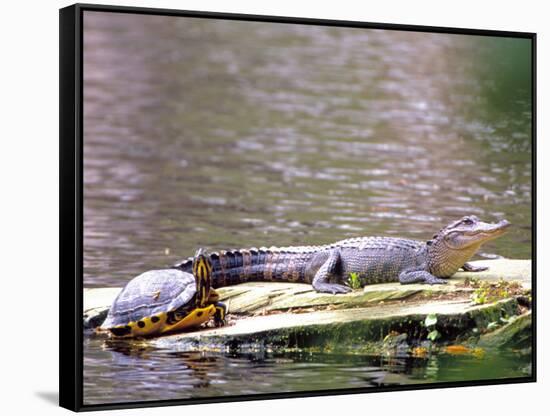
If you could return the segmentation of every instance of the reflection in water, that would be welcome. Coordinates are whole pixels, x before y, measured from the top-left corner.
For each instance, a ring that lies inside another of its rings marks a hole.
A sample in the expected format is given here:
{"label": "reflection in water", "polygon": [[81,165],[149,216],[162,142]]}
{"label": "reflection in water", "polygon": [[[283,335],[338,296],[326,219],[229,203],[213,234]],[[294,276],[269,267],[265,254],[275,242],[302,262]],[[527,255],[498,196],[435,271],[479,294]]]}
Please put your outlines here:
{"label": "reflection in water", "polygon": [[[473,213],[490,222],[505,217],[515,225],[508,235],[485,245],[482,255],[531,258],[531,130],[529,41],[471,36],[335,28],[86,12],[84,22],[84,283],[86,287],[120,286],[144,270],[166,266],[192,254],[199,245],[213,249],[271,245],[320,244],[360,235],[390,235],[426,239],[456,217]],[[154,351],[124,354],[88,339],[85,360],[85,394],[91,401],[180,397],[216,395],[356,385],[374,385],[395,371],[365,357],[358,368],[323,356],[308,361],[302,357],[264,359],[262,366],[241,357],[210,356],[202,363],[200,354],[175,356]],[[417,366],[429,381],[442,378],[431,362]],[[424,378],[407,369],[400,383]],[[250,375],[250,383],[240,383],[243,372]],[[289,379],[306,380],[295,385]]]}
{"label": "reflection in water", "polygon": [[507,377],[521,377],[529,374],[530,357],[511,352],[491,352],[482,359],[471,356],[449,356],[443,355],[421,358],[404,356],[388,357],[348,354],[327,354],[303,352],[283,353],[262,352],[252,353],[172,352],[133,345],[128,341],[117,344],[107,344],[104,340],[87,337],[84,345],[86,403],[94,403],[173,399],[197,397],[227,396],[282,392],[361,388],[445,381],[481,380]]}

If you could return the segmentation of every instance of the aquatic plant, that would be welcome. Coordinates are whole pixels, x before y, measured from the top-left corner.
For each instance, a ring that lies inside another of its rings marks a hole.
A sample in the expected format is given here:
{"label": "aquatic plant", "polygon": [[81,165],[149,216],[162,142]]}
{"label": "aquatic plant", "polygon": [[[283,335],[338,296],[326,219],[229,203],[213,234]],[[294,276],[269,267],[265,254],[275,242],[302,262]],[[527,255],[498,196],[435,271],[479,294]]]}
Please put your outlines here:
{"label": "aquatic plant", "polygon": [[440,335],[439,331],[434,327],[437,323],[437,315],[435,314],[428,314],[425,319],[424,324],[426,328],[430,331],[427,336],[427,339],[433,342],[438,339]]}

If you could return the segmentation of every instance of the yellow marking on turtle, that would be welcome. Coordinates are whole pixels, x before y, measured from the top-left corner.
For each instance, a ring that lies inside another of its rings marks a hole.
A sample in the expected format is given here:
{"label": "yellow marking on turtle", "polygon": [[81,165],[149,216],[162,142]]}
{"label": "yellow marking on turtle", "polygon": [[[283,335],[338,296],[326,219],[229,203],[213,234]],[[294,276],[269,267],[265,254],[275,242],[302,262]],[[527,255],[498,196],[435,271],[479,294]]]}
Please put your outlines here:
{"label": "yellow marking on turtle", "polygon": [[[130,332],[122,336],[117,336],[117,338],[144,337],[152,336],[161,333],[161,328],[164,326],[167,319],[167,313],[160,313],[160,314],[150,317],[143,318],[137,322],[133,321],[128,323],[124,325],[116,326],[115,328],[123,329],[127,327],[130,327]],[[141,328],[139,322],[141,321],[143,326]],[[158,319],[157,323],[152,321]]]}
{"label": "yellow marking on turtle", "polygon": [[212,270],[212,267],[209,261],[207,261],[203,254],[193,263],[193,274],[197,280],[197,287],[200,288],[200,292],[198,294],[197,304],[200,306],[204,306],[206,304],[210,287],[210,278]]}
{"label": "yellow marking on turtle", "polygon": [[[133,321],[123,325],[115,327],[122,329],[126,327],[130,327],[130,332],[122,336],[116,336],[116,338],[125,338],[148,337],[191,328],[198,326],[210,320],[216,312],[216,306],[211,304],[203,308],[197,308],[193,310],[185,317],[179,321],[171,325],[166,324],[167,314],[163,312],[152,317],[146,317],[137,322]],[[158,318],[158,322],[153,322],[153,318]],[[143,327],[139,326],[138,322],[143,322]]]}
{"label": "yellow marking on turtle", "polygon": [[174,331],[178,331],[198,326],[210,320],[211,317],[215,314],[216,310],[215,305],[209,305],[203,308],[197,308],[191,311],[186,317],[172,325],[166,325],[162,328],[160,332],[162,334]]}

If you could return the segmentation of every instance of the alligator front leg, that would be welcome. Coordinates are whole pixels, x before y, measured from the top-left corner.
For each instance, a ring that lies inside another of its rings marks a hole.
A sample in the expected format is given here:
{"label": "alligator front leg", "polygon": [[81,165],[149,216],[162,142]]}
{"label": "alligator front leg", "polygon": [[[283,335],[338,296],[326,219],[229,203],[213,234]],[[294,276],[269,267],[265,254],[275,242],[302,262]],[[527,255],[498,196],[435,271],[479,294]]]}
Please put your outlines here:
{"label": "alligator front leg", "polygon": [[399,282],[402,284],[422,283],[433,284],[446,284],[447,282],[446,280],[438,278],[427,271],[423,270],[416,270],[414,271],[404,271],[399,274]]}
{"label": "alligator front leg", "polygon": [[340,249],[334,249],[330,254],[328,259],[324,262],[315,275],[312,284],[313,288],[318,292],[335,294],[340,293],[347,293],[353,290],[349,287],[341,284],[331,283],[329,281],[330,277],[336,276],[336,272],[340,267],[341,258],[340,257]]}
{"label": "alligator front leg", "polygon": [[465,263],[462,267],[463,270],[467,272],[478,272],[485,271],[489,269],[489,267],[485,266],[475,266],[469,263]]}

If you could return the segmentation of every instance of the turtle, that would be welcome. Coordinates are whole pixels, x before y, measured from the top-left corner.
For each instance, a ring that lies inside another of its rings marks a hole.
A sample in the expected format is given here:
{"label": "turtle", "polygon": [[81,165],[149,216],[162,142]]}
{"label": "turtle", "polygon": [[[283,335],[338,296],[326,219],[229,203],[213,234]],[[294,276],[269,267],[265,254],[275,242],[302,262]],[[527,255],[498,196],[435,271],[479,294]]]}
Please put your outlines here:
{"label": "turtle", "polygon": [[208,321],[213,317],[216,326],[225,325],[226,305],[220,302],[218,293],[211,288],[212,268],[209,256],[205,255],[203,250],[199,249],[196,253],[193,260],[193,274],[176,269],[164,269],[147,271],[132,279],[123,289],[115,299],[104,322],[101,326],[101,330],[108,330],[113,337],[121,338],[149,337],[177,331],[198,326]]}

